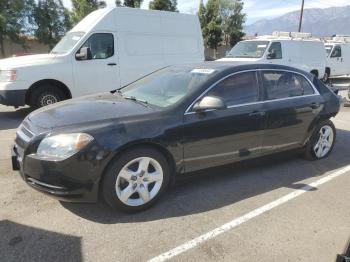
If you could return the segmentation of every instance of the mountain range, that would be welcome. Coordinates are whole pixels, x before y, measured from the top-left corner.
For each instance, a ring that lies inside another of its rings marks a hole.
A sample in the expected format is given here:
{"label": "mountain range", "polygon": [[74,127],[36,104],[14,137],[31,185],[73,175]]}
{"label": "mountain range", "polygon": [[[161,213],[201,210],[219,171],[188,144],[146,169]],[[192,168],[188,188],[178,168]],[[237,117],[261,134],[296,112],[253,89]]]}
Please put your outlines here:
{"label": "mountain range", "polygon": [[[315,8],[311,9],[305,9],[304,12],[302,27],[302,32],[309,32],[316,36],[331,36],[335,34],[350,35],[350,5],[346,6],[340,7],[333,7],[322,9]],[[253,35],[256,33],[259,35],[263,35],[270,34],[274,31],[298,31],[300,11],[294,11],[273,19],[266,19],[260,20],[250,25],[245,26],[244,30],[247,35]]]}

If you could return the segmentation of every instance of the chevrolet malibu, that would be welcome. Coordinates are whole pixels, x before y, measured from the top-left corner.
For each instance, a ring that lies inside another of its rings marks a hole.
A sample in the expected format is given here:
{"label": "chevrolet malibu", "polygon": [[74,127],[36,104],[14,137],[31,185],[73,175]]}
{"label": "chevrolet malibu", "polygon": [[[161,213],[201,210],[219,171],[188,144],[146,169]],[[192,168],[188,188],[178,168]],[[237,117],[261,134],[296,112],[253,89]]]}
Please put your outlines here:
{"label": "chevrolet malibu", "polygon": [[179,175],[203,169],[264,156],[289,150],[301,149],[308,160],[323,159],[330,154],[335,143],[336,131],[330,119],[338,113],[340,106],[338,97],[313,75],[293,68],[276,65],[235,65],[218,62],[208,62],[199,64],[164,68],[118,90],[61,102],[35,111],[28,115],[18,129],[12,152],[13,169],[18,170],[26,183],[36,189],[61,200],[70,201],[95,202],[100,194],[111,207],[129,212],[139,211],[152,205],[175,179]]}

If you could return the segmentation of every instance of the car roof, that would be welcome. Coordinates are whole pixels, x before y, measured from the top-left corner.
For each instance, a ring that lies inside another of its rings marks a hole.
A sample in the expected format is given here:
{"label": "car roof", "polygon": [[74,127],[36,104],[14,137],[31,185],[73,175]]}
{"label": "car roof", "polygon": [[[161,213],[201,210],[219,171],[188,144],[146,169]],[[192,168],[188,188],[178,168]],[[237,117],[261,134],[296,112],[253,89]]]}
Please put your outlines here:
{"label": "car roof", "polygon": [[238,62],[232,62],[212,61],[208,61],[199,63],[192,64],[188,64],[185,66],[187,66],[194,69],[213,69],[217,71],[219,72],[217,73],[230,73],[248,70],[271,69],[292,71],[304,74],[306,76],[311,79],[314,76],[309,73],[292,67],[282,65],[272,64],[259,64],[261,63],[253,64],[254,63],[248,64],[242,64]]}

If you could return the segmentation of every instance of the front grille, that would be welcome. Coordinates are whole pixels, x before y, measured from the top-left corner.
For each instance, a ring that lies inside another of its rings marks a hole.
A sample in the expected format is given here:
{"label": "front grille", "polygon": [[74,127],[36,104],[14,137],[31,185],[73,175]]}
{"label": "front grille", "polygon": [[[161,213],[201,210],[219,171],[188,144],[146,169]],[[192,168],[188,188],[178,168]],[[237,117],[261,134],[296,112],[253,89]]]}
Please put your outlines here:
{"label": "front grille", "polygon": [[27,145],[34,136],[34,134],[28,127],[25,123],[24,121],[18,128],[16,134],[16,140],[15,140],[17,145],[23,148]]}
{"label": "front grille", "polygon": [[33,132],[30,131],[28,127],[27,128],[25,124],[23,124],[22,127],[22,129],[21,129],[23,133],[24,134],[31,139],[34,135]]}

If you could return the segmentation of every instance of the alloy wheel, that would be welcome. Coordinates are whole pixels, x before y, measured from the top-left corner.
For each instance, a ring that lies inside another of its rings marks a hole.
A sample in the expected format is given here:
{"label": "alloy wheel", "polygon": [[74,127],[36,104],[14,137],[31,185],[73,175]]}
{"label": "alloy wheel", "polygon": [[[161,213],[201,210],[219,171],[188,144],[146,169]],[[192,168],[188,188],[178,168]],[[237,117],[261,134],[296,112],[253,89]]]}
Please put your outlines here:
{"label": "alloy wheel", "polygon": [[163,180],[163,171],[161,165],[155,159],[148,157],[141,157],[130,161],[121,169],[117,177],[115,188],[118,199],[125,204],[129,206],[140,206],[145,204],[152,200],[159,192],[162,186]]}
{"label": "alloy wheel", "polygon": [[319,137],[317,141],[314,146],[314,152],[317,158],[321,158],[325,156],[330,150],[332,147],[334,140],[334,134],[333,129],[328,125],[324,125],[326,126],[322,126],[319,132]]}

